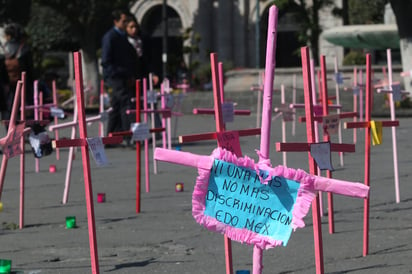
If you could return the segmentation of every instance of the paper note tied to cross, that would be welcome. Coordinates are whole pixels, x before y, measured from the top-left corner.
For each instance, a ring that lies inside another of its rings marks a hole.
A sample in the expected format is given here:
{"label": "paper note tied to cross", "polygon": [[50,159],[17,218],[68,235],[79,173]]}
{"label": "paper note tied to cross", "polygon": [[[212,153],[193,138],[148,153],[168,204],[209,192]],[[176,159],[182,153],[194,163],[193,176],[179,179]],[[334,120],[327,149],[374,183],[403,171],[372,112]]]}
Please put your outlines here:
{"label": "paper note tied to cross", "polygon": [[102,139],[101,137],[94,137],[92,138],[87,138],[87,142],[93,157],[98,167],[108,166],[108,161],[106,156],[105,153],[103,144]]}
{"label": "paper note tied to cross", "polygon": [[311,155],[315,160],[320,170],[328,170],[332,171],[334,170],[331,162],[331,153],[330,142],[322,142],[320,143],[314,143],[310,145],[310,151]]}

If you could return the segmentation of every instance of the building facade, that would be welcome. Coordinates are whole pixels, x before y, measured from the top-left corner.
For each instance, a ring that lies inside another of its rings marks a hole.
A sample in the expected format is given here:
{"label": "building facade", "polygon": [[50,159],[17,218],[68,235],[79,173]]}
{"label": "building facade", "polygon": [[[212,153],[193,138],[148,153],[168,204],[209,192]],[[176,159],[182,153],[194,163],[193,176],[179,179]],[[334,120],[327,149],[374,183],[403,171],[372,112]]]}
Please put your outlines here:
{"label": "building facade", "polygon": [[[268,12],[272,1],[262,1],[250,0],[167,0],[168,33],[167,48],[167,63],[183,58],[188,65],[190,58],[195,59],[202,63],[209,63],[209,52],[216,52],[220,61],[230,63],[233,68],[263,68],[265,64],[265,53]],[[162,57],[162,39],[163,35],[162,12],[163,0],[138,0],[132,5],[131,10],[140,23],[142,29],[152,40],[153,48],[152,59],[158,69],[157,73],[161,75]],[[300,58],[297,53],[302,45],[298,42],[296,34],[299,27],[296,17],[291,13],[280,10],[278,19],[277,62],[277,67],[300,67]],[[329,62],[333,63],[333,57],[338,56],[338,61],[342,59],[343,50],[339,47],[333,45],[320,38],[320,54],[326,55]],[[323,29],[342,25],[342,20],[333,16],[330,8],[321,11],[320,16]],[[199,52],[191,54],[184,54],[184,46],[197,47]],[[184,34],[189,32],[189,40]],[[192,28],[192,32],[187,31]]]}

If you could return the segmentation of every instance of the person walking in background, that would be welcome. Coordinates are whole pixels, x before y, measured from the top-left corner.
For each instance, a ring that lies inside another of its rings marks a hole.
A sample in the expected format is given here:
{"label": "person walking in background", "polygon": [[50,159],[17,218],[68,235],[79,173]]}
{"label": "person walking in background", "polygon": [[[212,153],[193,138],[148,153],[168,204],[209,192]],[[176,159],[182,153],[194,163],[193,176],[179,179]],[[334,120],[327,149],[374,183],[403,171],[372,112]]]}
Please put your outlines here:
{"label": "person walking in background", "polygon": [[131,119],[126,115],[126,111],[131,105],[131,99],[134,95],[133,87],[137,72],[138,58],[136,51],[127,39],[126,28],[127,19],[129,14],[126,10],[114,10],[112,13],[113,27],[106,32],[102,39],[102,63],[104,80],[107,85],[112,88],[111,101],[112,113],[110,111],[107,129],[107,135],[111,132],[130,130]]}
{"label": "person walking in background", "polygon": [[23,29],[19,24],[11,23],[5,27],[4,32],[6,41],[3,48],[4,54],[4,68],[7,79],[0,81],[5,83],[3,87],[4,92],[3,95],[5,102],[5,109],[2,113],[2,119],[9,119],[14,98],[15,90],[17,85],[17,81],[21,79],[21,72],[26,72],[26,105],[33,105],[33,80],[32,76],[33,68],[33,62],[31,48],[27,43],[27,38]]}
{"label": "person walking in background", "polygon": [[[149,78],[149,73],[152,71],[149,58],[148,59],[150,49],[149,44],[147,39],[145,39],[141,32],[140,26],[137,21],[133,14],[129,14],[127,19],[126,30],[128,36],[128,40],[135,50],[136,50],[137,58],[136,79]],[[161,120],[159,114],[155,112],[155,127],[161,127]],[[154,87],[158,84],[159,80],[157,75],[153,74],[152,77]],[[156,135],[156,139],[160,139],[162,134],[158,133]],[[140,102],[143,107],[143,101],[141,97]]]}

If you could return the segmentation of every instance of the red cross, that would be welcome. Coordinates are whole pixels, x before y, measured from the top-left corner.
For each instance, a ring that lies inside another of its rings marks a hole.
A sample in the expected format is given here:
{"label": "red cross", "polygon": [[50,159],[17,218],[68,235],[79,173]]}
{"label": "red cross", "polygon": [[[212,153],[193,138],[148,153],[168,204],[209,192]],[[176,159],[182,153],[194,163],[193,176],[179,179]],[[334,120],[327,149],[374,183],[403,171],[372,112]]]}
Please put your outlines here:
{"label": "red cross", "polygon": [[[345,128],[365,128],[365,156],[364,181],[365,185],[370,186],[370,152],[371,132],[371,128],[370,124],[371,120],[372,101],[371,74],[371,58],[370,54],[366,54],[366,94],[365,117],[365,121],[357,122],[346,122],[344,125]],[[363,256],[367,256],[369,249],[369,198],[365,198],[364,203],[364,230],[363,234],[364,238],[363,245]],[[382,127],[394,127],[399,126],[399,121],[396,120],[392,121],[382,121]]]}
{"label": "red cross", "polygon": [[[141,155],[140,157],[141,149],[141,145],[138,140],[136,143],[136,213],[140,213],[141,209],[141,162]],[[149,179],[148,152],[148,141],[147,139],[144,141],[145,145],[145,158],[146,182],[146,192],[150,192]],[[135,99],[136,106],[136,110],[128,110],[128,114],[135,113],[136,123],[141,123],[141,118],[140,99]],[[132,136],[134,132],[130,131],[124,131],[122,132],[117,132],[109,133],[109,136]],[[144,100],[144,106],[147,107],[147,98],[146,78],[143,82],[145,95],[143,96]],[[140,80],[136,80],[136,98],[140,98]],[[150,110],[144,109],[145,117],[144,122],[147,123],[147,113],[156,112],[166,112],[159,110]],[[165,130],[165,128],[153,128],[148,130],[151,133],[161,132]],[[152,142],[156,142],[153,139]]]}

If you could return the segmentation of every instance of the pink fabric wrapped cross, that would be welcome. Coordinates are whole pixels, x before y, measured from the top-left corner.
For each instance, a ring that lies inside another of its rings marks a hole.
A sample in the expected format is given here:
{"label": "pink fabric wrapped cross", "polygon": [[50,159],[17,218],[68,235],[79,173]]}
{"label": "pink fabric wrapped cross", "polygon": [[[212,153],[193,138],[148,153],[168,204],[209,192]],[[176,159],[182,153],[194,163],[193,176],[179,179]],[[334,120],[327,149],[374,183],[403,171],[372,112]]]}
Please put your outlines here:
{"label": "pink fabric wrapped cross", "polygon": [[266,249],[281,245],[285,246],[293,230],[305,226],[303,219],[308,213],[312,200],[316,197],[317,191],[331,192],[351,197],[366,198],[369,192],[369,187],[360,183],[355,183],[311,175],[302,170],[297,170],[283,166],[271,167],[269,160],[256,163],[249,157],[239,157],[224,149],[218,148],[214,150],[211,156],[202,156],[184,152],[157,148],[155,152],[155,159],[157,160],[197,167],[199,174],[197,178],[192,198],[192,215],[198,223],[210,230],[219,232],[236,241],[254,245],[262,249]]}

